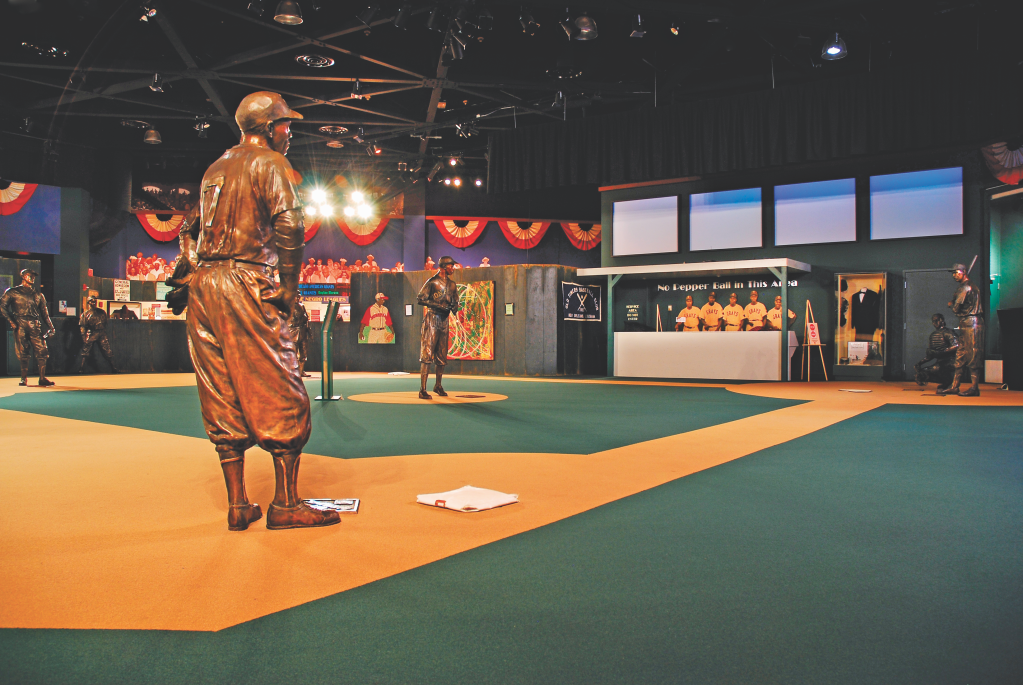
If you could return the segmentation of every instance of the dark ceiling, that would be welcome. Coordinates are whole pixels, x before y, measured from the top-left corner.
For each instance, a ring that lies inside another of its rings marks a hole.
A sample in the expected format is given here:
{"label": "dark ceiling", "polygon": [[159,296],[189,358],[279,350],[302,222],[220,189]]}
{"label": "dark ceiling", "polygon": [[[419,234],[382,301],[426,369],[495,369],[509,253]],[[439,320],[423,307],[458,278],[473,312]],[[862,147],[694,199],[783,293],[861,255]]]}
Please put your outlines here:
{"label": "dark ceiling", "polygon": [[[567,6],[572,19],[584,12],[598,23],[597,40],[570,40],[558,22],[567,15],[564,3],[442,0],[436,2],[299,0],[305,22],[289,27],[273,21],[277,0],[263,0],[263,15],[249,11],[250,0],[0,0],[0,130],[66,143],[130,150],[136,162],[182,168],[204,167],[237,139],[232,113],[243,95],[256,90],[278,90],[306,119],[293,125],[292,163],[302,172],[355,171],[398,182],[426,174],[441,157],[462,155],[467,173],[486,176],[487,134],[510,128],[685,100],[769,88],[902,65],[931,64],[936,68],[977,61],[1020,64],[1023,44],[1018,38],[1023,2],[984,1],[741,0],[695,4],[648,0],[594,0]],[[442,59],[458,16],[466,42],[463,59]],[[821,46],[837,32],[848,45],[847,59],[822,61]],[[163,144],[143,145],[143,130],[123,125],[122,120],[142,120],[158,130]],[[295,61],[302,54],[334,59],[332,67],[310,68]],[[319,130],[330,125],[346,127],[339,149],[325,146],[332,136]],[[529,36],[519,23],[524,8],[540,26]],[[447,18],[436,32],[425,25],[437,6]],[[647,35],[631,38],[634,12],[640,11]],[[395,12],[405,4],[411,11],[404,29],[394,27]],[[369,6],[380,6],[368,28],[355,17]],[[493,15],[492,29],[476,28],[481,11]],[[210,121],[207,139],[197,136],[197,116]],[[163,93],[149,89],[155,72],[163,77]],[[145,5],[157,10],[148,21],[139,21]],[[471,124],[477,134],[460,136],[459,125]],[[355,78],[367,98],[352,98]],[[382,149],[375,157],[365,151],[373,143]],[[353,140],[361,126],[364,143]]]}

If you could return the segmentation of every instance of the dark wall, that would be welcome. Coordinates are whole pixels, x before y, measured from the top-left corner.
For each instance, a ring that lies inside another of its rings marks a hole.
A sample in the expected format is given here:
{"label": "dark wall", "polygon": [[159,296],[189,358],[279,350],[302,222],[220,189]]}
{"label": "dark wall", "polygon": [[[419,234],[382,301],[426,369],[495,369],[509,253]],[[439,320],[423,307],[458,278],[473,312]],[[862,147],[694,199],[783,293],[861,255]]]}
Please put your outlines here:
{"label": "dark wall", "polygon": [[987,318],[989,329],[986,349],[990,355],[1000,357],[1007,353],[1002,349],[1000,337],[1001,330],[997,310],[1023,307],[1023,195],[1015,195],[991,201],[990,210],[990,306]]}
{"label": "dark wall", "polygon": [[[510,266],[504,267],[462,269],[454,273],[455,282],[495,281],[494,317],[495,359],[490,361],[449,361],[446,372],[471,375],[551,376],[558,375],[604,375],[606,363],[606,329],[599,324],[564,322],[560,307],[560,285],[563,280],[575,281],[575,269],[555,266]],[[423,308],[415,304],[419,289],[434,272],[419,271],[393,274],[353,274],[351,294],[352,312],[350,323],[338,322],[334,328],[334,368],[339,371],[403,371],[418,373]],[[390,298],[387,304],[394,326],[396,341],[394,345],[371,345],[357,343],[359,323],[365,311],[374,301],[376,292],[382,292]],[[320,324],[314,323],[307,370],[320,369]],[[514,315],[505,315],[505,303],[514,303]],[[413,304],[413,316],[405,316],[405,304]]]}
{"label": "dark wall", "polygon": [[[600,217],[600,194],[596,185],[584,185],[524,192],[489,193],[471,186],[456,188],[446,186],[436,180],[427,185],[426,214],[430,215],[447,216],[482,216],[504,218],[562,219],[575,221],[598,222]],[[442,179],[446,172],[441,172],[436,179]]]}
{"label": "dark wall", "polygon": [[163,242],[153,239],[144,229],[135,215],[128,215],[124,223],[124,228],[113,236],[110,240],[89,254],[89,265],[96,277],[124,279],[126,274],[126,259],[141,252],[147,258],[155,254],[171,263],[176,259],[179,253],[178,240]]}
{"label": "dark wall", "polygon": [[[644,264],[668,264],[773,258],[790,258],[811,264],[812,273],[798,278],[804,286],[790,293],[790,308],[801,317],[795,329],[800,336],[806,299],[810,299],[821,328],[823,341],[830,346],[834,342],[837,302],[834,293],[834,274],[888,272],[888,360],[885,368],[886,378],[902,378],[905,359],[902,334],[904,270],[948,268],[955,262],[969,263],[975,254],[980,256],[971,277],[977,283],[987,282],[989,258],[985,192],[991,181],[977,151],[948,154],[913,155],[827,163],[804,168],[723,175],[691,183],[607,191],[602,197],[602,262],[605,267]],[[964,167],[964,233],[958,236],[870,241],[869,176],[952,166]],[[774,247],[773,187],[777,185],[851,177],[857,178],[857,238],[856,242]],[[689,252],[688,214],[689,194],[753,187],[764,188],[762,248]],[[684,248],[672,254],[612,257],[611,214],[614,201],[673,195],[680,196],[679,244]],[[954,290],[954,282],[949,278],[949,296]]]}

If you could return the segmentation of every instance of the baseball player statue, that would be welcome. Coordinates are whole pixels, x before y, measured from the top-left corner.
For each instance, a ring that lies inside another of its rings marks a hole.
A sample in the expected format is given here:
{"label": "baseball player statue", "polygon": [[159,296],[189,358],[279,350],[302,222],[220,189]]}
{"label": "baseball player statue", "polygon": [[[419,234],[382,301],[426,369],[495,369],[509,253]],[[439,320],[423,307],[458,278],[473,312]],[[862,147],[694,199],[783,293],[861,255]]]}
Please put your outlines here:
{"label": "baseball player statue", "polygon": [[[304,246],[303,207],[292,180],[293,171],[285,156],[290,146],[290,120],[302,118],[277,93],[257,92],[243,98],[234,117],[242,133],[240,142],[209,167],[201,183],[198,214],[181,233],[182,250],[172,283],[178,287],[174,306],[180,306],[181,290],[187,287],[187,330],[205,428],[219,455],[229,498],[228,529],[243,530],[263,516],[259,505],[248,501],[244,478],[244,451],[256,444],[272,454],[277,486],[267,513],[268,530],[325,526],[340,523],[339,513],[314,510],[299,498],[297,484],[301,451],[311,433],[309,397],[301,380],[294,341],[287,327],[296,298]],[[272,267],[278,268],[280,286],[272,280]]]}
{"label": "baseball player statue", "polygon": [[954,373],[954,364],[957,351],[961,344],[955,332],[947,328],[943,314],[937,313],[932,316],[932,324],[935,330],[931,335],[924,359],[915,364],[915,380],[918,385],[924,386],[931,382],[938,382],[938,392],[943,391],[951,385]]}
{"label": "baseball player statue", "polygon": [[435,365],[436,377],[434,392],[441,397],[448,396],[442,386],[442,374],[447,361],[448,339],[448,319],[450,315],[457,313],[459,304],[456,283],[449,278],[453,272],[455,261],[449,256],[445,256],[440,259],[438,272],[426,282],[418,294],[417,302],[424,307],[424,317],[421,334],[421,387],[418,398],[428,400],[433,398],[426,390],[426,386],[431,362]]}
{"label": "baseball player statue", "polygon": [[305,370],[308,353],[308,346],[311,329],[308,313],[302,301],[302,296],[297,296],[288,323],[289,329],[296,348],[300,377],[309,377]]}
{"label": "baseball player statue", "polygon": [[48,352],[45,338],[53,334],[55,330],[49,316],[45,299],[35,286],[39,275],[34,270],[25,269],[20,272],[21,284],[7,290],[0,298],[0,311],[7,320],[14,332],[16,354],[20,362],[21,376],[20,386],[28,386],[27,379],[33,347],[39,370],[38,386],[43,387],[56,385],[46,377],[46,371]]}
{"label": "baseball player statue", "polygon": [[109,317],[106,312],[97,306],[98,301],[96,295],[90,295],[87,300],[87,310],[82,313],[79,320],[79,326],[83,341],[83,346],[79,356],[76,373],[81,373],[85,362],[88,358],[94,344],[98,344],[100,350],[109,363],[113,373],[118,373],[118,370],[114,364],[111,347],[105,329]]}
{"label": "baseball player statue", "polygon": [[[948,305],[959,318],[959,346],[956,351],[954,375],[950,386],[937,392],[942,395],[955,394],[965,397],[979,396],[979,376],[984,357],[984,332],[985,328],[980,290],[968,279],[968,270],[964,264],[957,263],[952,266],[953,277],[959,284],[953,299]],[[959,390],[964,377],[971,381],[971,386],[963,391]]]}

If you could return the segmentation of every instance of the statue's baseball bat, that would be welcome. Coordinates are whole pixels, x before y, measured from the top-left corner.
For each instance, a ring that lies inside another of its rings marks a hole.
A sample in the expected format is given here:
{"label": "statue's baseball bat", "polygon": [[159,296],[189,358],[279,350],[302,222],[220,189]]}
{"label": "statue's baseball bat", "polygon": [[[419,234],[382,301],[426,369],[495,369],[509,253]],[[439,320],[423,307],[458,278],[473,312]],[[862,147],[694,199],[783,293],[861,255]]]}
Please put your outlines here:
{"label": "statue's baseball bat", "polygon": [[975,264],[977,260],[979,255],[975,255],[967,271],[967,276],[968,276]]}

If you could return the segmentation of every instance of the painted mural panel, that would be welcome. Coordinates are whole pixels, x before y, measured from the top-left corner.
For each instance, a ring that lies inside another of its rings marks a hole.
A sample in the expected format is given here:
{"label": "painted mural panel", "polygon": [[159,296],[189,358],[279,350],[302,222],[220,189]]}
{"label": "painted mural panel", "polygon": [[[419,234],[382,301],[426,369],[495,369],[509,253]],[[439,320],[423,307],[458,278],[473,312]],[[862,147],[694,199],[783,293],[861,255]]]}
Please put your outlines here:
{"label": "painted mural panel", "polygon": [[449,343],[448,358],[460,360],[494,360],[494,298],[495,284],[492,280],[468,283],[458,283],[459,303],[459,313],[449,321]]}

